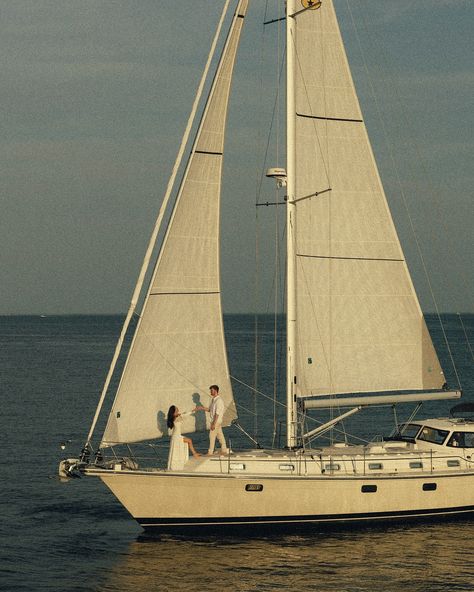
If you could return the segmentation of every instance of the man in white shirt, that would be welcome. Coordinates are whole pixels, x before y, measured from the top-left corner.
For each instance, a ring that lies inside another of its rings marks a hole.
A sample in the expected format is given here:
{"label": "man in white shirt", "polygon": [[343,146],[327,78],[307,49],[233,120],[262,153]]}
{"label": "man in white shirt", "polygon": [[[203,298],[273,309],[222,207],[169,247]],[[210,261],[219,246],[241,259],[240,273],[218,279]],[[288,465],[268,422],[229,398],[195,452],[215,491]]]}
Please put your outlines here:
{"label": "man in white shirt", "polygon": [[210,394],[212,400],[209,408],[203,407],[196,407],[196,410],[203,410],[210,413],[210,426],[209,439],[210,441],[209,446],[208,455],[212,455],[214,452],[215,442],[217,437],[221,447],[221,454],[228,454],[229,451],[227,447],[222,427],[222,422],[225,408],[223,400],[219,394],[219,389],[218,385],[210,385]]}

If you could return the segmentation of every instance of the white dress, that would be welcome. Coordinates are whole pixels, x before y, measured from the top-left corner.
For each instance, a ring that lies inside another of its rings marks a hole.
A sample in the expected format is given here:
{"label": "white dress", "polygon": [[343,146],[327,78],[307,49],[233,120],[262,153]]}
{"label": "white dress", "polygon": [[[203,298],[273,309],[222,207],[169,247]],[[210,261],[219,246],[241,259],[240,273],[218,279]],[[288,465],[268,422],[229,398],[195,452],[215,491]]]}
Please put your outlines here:
{"label": "white dress", "polygon": [[189,412],[180,414],[174,421],[174,426],[170,433],[171,436],[167,470],[182,470],[189,458],[189,447],[184,441],[181,431],[182,427],[182,415],[188,415],[192,412]]}

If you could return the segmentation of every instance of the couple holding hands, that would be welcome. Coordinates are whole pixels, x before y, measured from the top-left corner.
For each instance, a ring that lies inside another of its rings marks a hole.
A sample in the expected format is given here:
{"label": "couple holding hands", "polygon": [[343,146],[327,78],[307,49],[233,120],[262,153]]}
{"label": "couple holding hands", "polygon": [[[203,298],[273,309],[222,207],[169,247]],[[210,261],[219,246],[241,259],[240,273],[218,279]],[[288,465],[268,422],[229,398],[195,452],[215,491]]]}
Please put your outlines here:
{"label": "couple holding hands", "polygon": [[213,455],[216,437],[221,445],[221,454],[228,454],[228,450],[222,428],[222,423],[224,412],[224,402],[219,393],[219,389],[218,385],[211,385],[210,388],[211,403],[209,407],[197,406],[191,411],[181,413],[177,407],[173,405],[169,408],[167,416],[167,425],[171,433],[170,448],[168,460],[168,470],[182,470],[189,456],[189,449],[195,458],[201,455],[196,452],[191,439],[182,435],[181,431],[182,417],[197,411],[204,411],[209,412],[210,416],[209,447],[207,455]]}

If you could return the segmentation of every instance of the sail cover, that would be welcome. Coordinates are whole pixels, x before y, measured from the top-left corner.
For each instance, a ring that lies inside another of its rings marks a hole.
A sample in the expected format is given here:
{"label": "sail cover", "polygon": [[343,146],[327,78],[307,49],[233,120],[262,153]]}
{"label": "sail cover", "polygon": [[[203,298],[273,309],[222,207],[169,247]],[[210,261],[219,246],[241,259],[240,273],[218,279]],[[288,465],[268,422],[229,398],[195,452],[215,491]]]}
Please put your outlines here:
{"label": "sail cover", "polygon": [[[223,329],[220,292],[219,253],[219,224],[221,173],[223,157],[225,124],[232,72],[248,0],[241,0],[237,8],[210,93],[148,292],[141,318],[136,331],[102,441],[101,446],[157,438],[167,433],[166,418],[169,405],[176,405],[180,411],[190,411],[197,405],[209,406],[209,384],[218,384],[226,406],[223,425],[228,425],[237,416],[230,383]],[[206,428],[206,418],[203,411],[183,418],[183,434]]]}
{"label": "sail cover", "polygon": [[295,53],[295,125],[296,281],[297,396],[305,396],[326,393],[368,392],[439,388],[445,381],[418,303],[388,207],[353,84],[332,1],[324,0],[320,3],[301,3],[312,7],[305,10],[296,1],[294,42]]}

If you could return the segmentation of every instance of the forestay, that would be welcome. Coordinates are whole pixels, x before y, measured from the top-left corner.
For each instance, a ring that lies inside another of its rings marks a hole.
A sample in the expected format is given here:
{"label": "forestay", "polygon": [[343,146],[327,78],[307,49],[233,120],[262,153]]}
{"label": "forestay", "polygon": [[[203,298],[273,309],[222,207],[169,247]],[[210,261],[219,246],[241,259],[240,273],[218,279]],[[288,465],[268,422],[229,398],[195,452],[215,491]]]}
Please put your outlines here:
{"label": "forestay", "polygon": [[295,71],[295,101],[296,151],[295,158],[296,248],[296,329],[297,343],[296,386],[298,396],[326,393],[367,392],[439,388],[445,380],[424,321],[388,207],[350,73],[332,1],[324,0],[312,8],[296,11],[294,42],[296,54]]}
{"label": "forestay", "polygon": [[[197,404],[209,405],[208,388],[211,383],[219,384],[226,406],[224,425],[228,425],[236,416],[229,375],[224,338],[220,294],[219,251],[219,221],[221,178],[225,126],[231,79],[239,39],[248,0],[241,0],[237,8],[180,189],[149,289],[140,321],[135,334],[115,400],[108,421],[101,446],[122,442],[140,441],[159,437],[166,433],[166,414],[170,405],[175,404],[183,411],[190,410]],[[182,432],[187,433],[206,427],[204,413],[184,418]]]}

